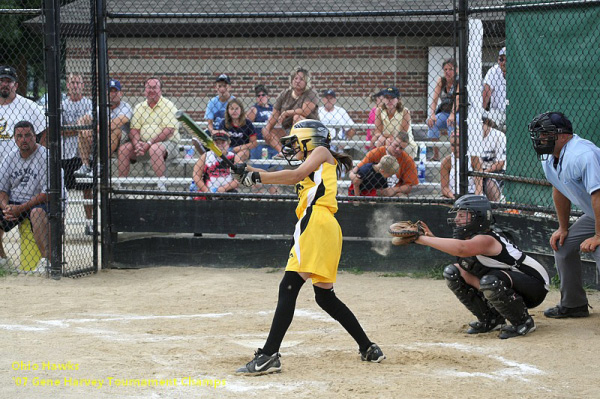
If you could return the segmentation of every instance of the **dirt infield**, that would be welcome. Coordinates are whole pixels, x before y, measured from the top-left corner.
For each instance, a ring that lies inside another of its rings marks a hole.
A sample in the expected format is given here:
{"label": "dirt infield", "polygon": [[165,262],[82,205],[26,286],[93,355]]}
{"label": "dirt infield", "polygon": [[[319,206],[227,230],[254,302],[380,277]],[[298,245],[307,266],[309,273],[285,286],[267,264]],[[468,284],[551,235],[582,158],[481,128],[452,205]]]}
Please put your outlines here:
{"label": "dirt infield", "polygon": [[[240,398],[284,397],[305,398],[325,397],[336,398],[587,398],[600,397],[600,360],[600,318],[597,312],[585,320],[550,320],[543,317],[541,310],[556,303],[559,295],[554,289],[543,304],[531,312],[539,329],[528,336],[502,341],[494,333],[478,336],[465,335],[466,323],[473,319],[441,281],[383,276],[379,273],[350,274],[341,271],[335,292],[353,310],[373,341],[381,346],[388,359],[380,364],[361,363],[354,341],[314,303],[312,289],[305,285],[298,300],[296,315],[282,347],[282,373],[258,377],[236,376],[234,370],[251,359],[253,351],[264,343],[273,314],[282,270],[258,269],[160,268],[128,271],[111,270],[81,279],[46,280],[41,278],[5,277],[0,279],[3,305],[0,310],[1,347],[0,398]],[[590,303],[600,310],[600,294],[590,292]]]}

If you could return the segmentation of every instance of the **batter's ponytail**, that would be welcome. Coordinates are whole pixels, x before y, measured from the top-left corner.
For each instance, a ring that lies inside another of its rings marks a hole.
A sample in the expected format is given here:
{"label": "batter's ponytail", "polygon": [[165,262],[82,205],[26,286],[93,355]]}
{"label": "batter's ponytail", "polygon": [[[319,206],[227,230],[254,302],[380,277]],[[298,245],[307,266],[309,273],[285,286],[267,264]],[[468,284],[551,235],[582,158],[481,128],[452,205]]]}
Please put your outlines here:
{"label": "batter's ponytail", "polygon": [[331,153],[338,163],[337,168],[338,178],[345,169],[346,174],[351,171],[353,167],[353,161],[351,156],[345,153],[339,153],[329,149],[330,153]]}

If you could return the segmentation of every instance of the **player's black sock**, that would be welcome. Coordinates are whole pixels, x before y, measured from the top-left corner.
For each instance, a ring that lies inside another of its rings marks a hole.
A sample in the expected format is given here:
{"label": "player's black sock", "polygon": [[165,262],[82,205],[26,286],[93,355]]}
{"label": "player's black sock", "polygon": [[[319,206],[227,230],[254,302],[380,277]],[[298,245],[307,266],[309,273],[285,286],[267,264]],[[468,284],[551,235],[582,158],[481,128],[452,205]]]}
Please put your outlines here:
{"label": "player's black sock", "polygon": [[329,289],[325,289],[315,286],[313,286],[315,293],[315,298],[318,305],[332,317],[339,322],[354,339],[358,343],[360,351],[365,351],[372,343],[369,339],[353,313],[335,294],[333,288]]}
{"label": "player's black sock", "polygon": [[263,353],[269,356],[279,351],[280,346],[285,334],[291,323],[293,318],[297,297],[301,288],[305,281],[297,272],[286,271],[279,287],[279,293],[277,306],[272,323],[268,338],[262,350]]}

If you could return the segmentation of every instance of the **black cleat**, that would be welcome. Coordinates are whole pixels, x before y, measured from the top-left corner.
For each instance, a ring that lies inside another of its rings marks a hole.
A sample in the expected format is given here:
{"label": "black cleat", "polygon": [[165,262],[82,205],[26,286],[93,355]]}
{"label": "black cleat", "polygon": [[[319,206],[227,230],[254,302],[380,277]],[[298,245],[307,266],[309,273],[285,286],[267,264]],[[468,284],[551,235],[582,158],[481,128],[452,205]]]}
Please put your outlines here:
{"label": "black cleat", "polygon": [[381,350],[377,344],[372,343],[366,351],[359,351],[362,361],[367,361],[376,363],[380,363],[382,360],[386,359],[386,357]]}
{"label": "black cleat", "polygon": [[500,317],[501,318],[495,318],[484,322],[478,321],[474,321],[469,323],[470,328],[467,330],[467,334],[476,334],[485,333],[497,330],[501,328],[505,323],[505,319]]}
{"label": "black cleat", "polygon": [[246,375],[260,375],[278,372],[282,371],[281,370],[280,354],[276,353],[270,356],[262,353],[262,349],[258,349],[255,353],[255,356],[253,360],[249,362],[243,367],[242,367],[235,371],[238,373],[242,373]]}
{"label": "black cleat", "polygon": [[535,331],[536,327],[534,322],[532,318],[528,317],[524,323],[517,326],[509,325],[502,327],[499,337],[501,339],[506,339],[525,335],[531,332]]}
{"label": "black cleat", "polygon": [[588,317],[589,315],[588,304],[573,308],[569,308],[558,305],[552,308],[550,308],[544,311],[544,316],[550,318],[554,318],[558,319],[563,318],[571,318]]}

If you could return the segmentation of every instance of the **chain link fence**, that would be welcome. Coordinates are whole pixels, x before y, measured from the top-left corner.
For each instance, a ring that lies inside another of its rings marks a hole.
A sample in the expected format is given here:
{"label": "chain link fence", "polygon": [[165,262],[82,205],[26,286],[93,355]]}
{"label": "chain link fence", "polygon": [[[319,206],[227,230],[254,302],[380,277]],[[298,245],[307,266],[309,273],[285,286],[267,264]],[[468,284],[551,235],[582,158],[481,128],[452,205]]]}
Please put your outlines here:
{"label": "chain link fence", "polygon": [[[528,138],[527,123],[534,115],[554,108],[563,110],[568,98],[576,99],[572,117],[578,127],[588,126],[592,113],[583,111],[596,102],[594,78],[581,88],[579,64],[594,65],[598,55],[593,43],[598,31],[594,21],[598,4],[530,3],[528,7],[495,1],[470,1],[462,14],[458,2],[346,3],[342,6],[300,3],[267,9],[248,3],[222,5],[185,1],[171,2],[168,7],[109,1],[107,7],[109,73],[120,85],[119,95],[134,125],[114,154],[112,164],[113,187],[150,195],[198,192],[190,197],[204,201],[224,193],[280,195],[293,193],[284,186],[240,187],[213,153],[193,146],[191,134],[166,116],[158,124],[151,104],[184,110],[214,135],[222,149],[229,149],[229,158],[271,171],[290,167],[285,160],[276,159],[281,148],[277,140],[288,132],[295,116],[319,119],[331,129],[333,149],[353,155],[355,170],[339,179],[339,196],[369,196],[368,200],[398,200],[414,202],[449,202],[462,192],[484,193],[499,206],[549,211],[550,195]],[[459,76],[461,57],[465,64],[466,124],[468,144],[460,145]],[[547,73],[564,77],[569,71],[576,75],[549,88]],[[380,161],[384,154],[392,154],[399,162],[387,164],[382,175]],[[460,175],[460,159],[465,159],[470,175]],[[560,21],[572,21],[571,28],[557,30]],[[584,19],[591,29],[578,30],[574,27]],[[465,47],[461,53],[459,35],[465,35]],[[568,42],[591,43],[586,49]],[[516,62],[506,61],[512,51]],[[556,58],[569,65],[552,63]],[[535,86],[536,98],[530,95]]]}
{"label": "chain link fence", "polygon": [[65,2],[61,7],[60,20],[60,37],[61,41],[60,62],[61,88],[64,82],[65,89],[61,94],[61,165],[67,197],[64,219],[64,236],[63,273],[67,275],[78,275],[82,273],[96,271],[98,263],[98,248],[96,244],[98,237],[97,215],[98,211],[98,170],[96,166],[99,162],[98,149],[98,110],[97,47],[96,10],[94,1]]}
{"label": "chain link fence", "polygon": [[[157,125],[152,104],[184,110],[209,131],[234,162],[245,162],[264,170],[279,170],[291,167],[286,160],[276,158],[281,149],[279,139],[288,132],[295,118],[319,119],[330,128],[333,149],[353,155],[355,170],[339,179],[339,195],[354,195],[352,183],[360,180],[360,194],[422,199],[440,195],[439,160],[422,159],[429,174],[420,182],[416,171],[420,145],[430,153],[439,147],[448,154],[449,142],[434,142],[428,139],[426,122],[428,105],[429,65],[455,53],[454,22],[450,1],[425,10],[412,4],[391,4],[381,12],[361,3],[328,6],[300,4],[267,10],[250,3],[223,5],[180,1],[156,8],[121,2],[108,2],[107,28],[110,77],[119,81],[122,100],[133,108],[129,140],[121,143],[112,162],[112,187],[143,191],[146,196],[192,191],[191,198],[201,200],[216,198],[221,193],[273,196],[293,194],[292,187],[263,185],[251,189],[240,187],[229,171],[212,152],[194,146],[191,135],[171,118],[163,118]],[[398,158],[387,179],[373,173],[372,165],[378,165],[388,146]],[[387,140],[401,134],[404,140]]]}
{"label": "chain link fence", "polygon": [[[246,2],[220,4],[177,0],[167,4],[124,1],[93,2],[81,0],[62,4],[60,16],[60,75],[62,120],[60,152],[50,150],[50,156],[60,156],[67,194],[61,200],[65,204],[62,273],[68,275],[94,271],[98,261],[98,237],[105,237],[97,217],[102,198],[137,198],[198,200],[244,198],[294,200],[293,187],[270,185],[241,188],[225,165],[174,118],[175,111],[184,110],[211,135],[228,158],[270,171],[296,167],[277,157],[281,150],[279,140],[298,118],[320,119],[331,131],[332,149],[352,155],[355,169],[338,180],[338,194],[343,201],[387,201],[429,203],[451,203],[457,195],[469,192],[483,193],[499,207],[511,212],[551,213],[551,195],[530,142],[526,125],[535,115],[550,110],[563,111],[572,121],[577,134],[597,142],[591,121],[598,106],[598,84],[593,73],[598,65],[599,1],[520,3],[492,1],[390,2],[347,2],[342,5],[301,2],[264,5]],[[43,17],[27,11],[16,12],[3,5],[0,15],[8,29],[2,34],[2,64],[12,68],[1,79],[2,93],[11,86],[46,107],[43,55]],[[4,233],[5,259],[17,264],[24,242],[14,230]],[[15,146],[10,127],[3,131],[3,145]],[[41,9],[39,0],[22,8]],[[1,107],[4,120],[14,120]],[[99,117],[106,109],[106,123]]]}
{"label": "chain link fence", "polygon": [[40,1],[9,2],[3,1],[0,4],[0,23],[3,28],[0,36],[0,203],[2,210],[0,229],[0,272],[14,272],[32,274],[38,274],[46,270],[48,255],[50,250],[49,235],[48,210],[45,200],[48,187],[47,164],[47,151],[36,144],[36,135],[41,136],[45,133],[47,125],[43,107],[37,102],[45,90],[44,78],[43,37],[40,33],[25,28],[23,23],[41,13]]}
{"label": "chain link fence", "polygon": [[[78,16],[84,24],[73,26],[62,24],[58,32],[46,22],[45,11],[55,13],[59,8],[59,3],[38,1],[20,1],[17,7],[14,2],[0,2],[0,19],[4,28],[0,38],[2,50],[0,61],[0,156],[2,162],[0,180],[0,194],[3,207],[0,260],[3,272],[43,275],[50,275],[50,258],[54,264],[53,277],[76,276],[97,270],[97,255],[93,228],[95,212],[92,206],[97,198],[94,184],[77,184],[74,173],[81,165],[85,148],[85,138],[91,138],[96,132],[97,106],[95,59],[95,31],[90,11],[91,3],[87,1],[87,10]],[[49,134],[49,84],[53,84],[60,94],[56,100],[60,111],[60,132],[55,136]],[[49,48],[58,66],[57,74],[48,82],[47,58]],[[52,159],[57,161],[59,178],[55,187],[51,185]],[[65,4],[56,22],[76,14]],[[51,36],[62,37],[58,47],[45,41]],[[56,189],[57,212],[52,212],[52,191]],[[54,255],[57,251],[61,254],[56,263]]]}

